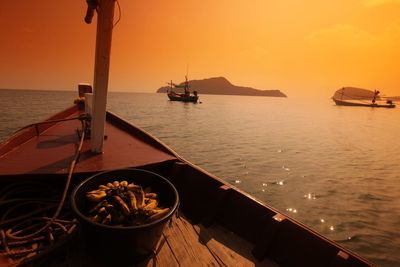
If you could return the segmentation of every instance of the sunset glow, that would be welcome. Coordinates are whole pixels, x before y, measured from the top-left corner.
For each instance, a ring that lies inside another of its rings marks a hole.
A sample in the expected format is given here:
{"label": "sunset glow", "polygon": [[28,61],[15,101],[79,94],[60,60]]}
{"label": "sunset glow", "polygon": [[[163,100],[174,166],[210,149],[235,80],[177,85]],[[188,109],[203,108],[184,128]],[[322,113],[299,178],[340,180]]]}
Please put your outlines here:
{"label": "sunset glow", "polygon": [[[268,1],[262,0],[244,1],[240,0],[200,1],[187,0],[159,1],[143,1],[119,0],[121,14],[116,7],[115,20],[121,17],[113,32],[109,91],[153,92],[171,80],[182,82],[188,66],[189,80],[223,76],[236,85],[253,87],[259,89],[278,89],[289,96],[314,94],[329,97],[340,87],[349,86],[371,89],[378,89],[385,95],[400,95],[400,76],[397,71],[400,57],[400,0],[315,1]],[[0,43],[1,73],[0,88],[19,89],[74,90],[79,82],[92,82],[93,78],[96,20],[89,26],[83,20],[86,10],[86,0],[63,1],[58,3],[49,0],[33,1],[4,1],[0,10],[0,28],[3,36]]]}

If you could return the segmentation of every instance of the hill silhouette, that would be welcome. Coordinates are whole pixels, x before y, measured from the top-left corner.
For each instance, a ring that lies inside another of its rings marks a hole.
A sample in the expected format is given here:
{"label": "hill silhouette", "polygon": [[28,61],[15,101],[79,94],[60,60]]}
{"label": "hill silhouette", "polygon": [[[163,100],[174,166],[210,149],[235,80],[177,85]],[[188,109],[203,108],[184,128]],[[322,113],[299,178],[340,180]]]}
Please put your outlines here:
{"label": "hill silhouette", "polygon": [[[198,80],[193,80],[189,81],[189,87],[191,92],[196,91],[200,94],[207,94],[230,95],[234,95],[257,96],[282,97],[287,97],[286,95],[278,90],[263,90],[255,89],[250,87],[236,86],[230,83],[226,78],[222,77],[216,77],[212,78]],[[156,93],[166,93],[169,88],[167,85],[158,89]],[[177,92],[178,92],[178,89],[173,89]]]}

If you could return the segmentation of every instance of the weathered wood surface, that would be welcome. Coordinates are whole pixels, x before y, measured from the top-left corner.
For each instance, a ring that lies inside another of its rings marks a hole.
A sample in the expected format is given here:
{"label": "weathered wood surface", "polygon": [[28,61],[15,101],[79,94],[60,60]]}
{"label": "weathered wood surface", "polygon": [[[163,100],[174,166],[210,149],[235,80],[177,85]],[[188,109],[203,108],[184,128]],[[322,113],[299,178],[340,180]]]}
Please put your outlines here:
{"label": "weathered wood surface", "polygon": [[251,253],[253,245],[234,234],[216,225],[207,228],[201,225],[193,225],[183,217],[174,218],[171,227],[167,226],[160,241],[156,250],[156,255],[147,261],[137,265],[141,267],[162,266],[234,266],[248,266],[277,267],[278,265],[271,260],[266,259],[261,262],[256,260]]}
{"label": "weathered wood surface", "polygon": [[262,261],[259,261],[252,255],[251,250],[253,249],[254,245],[239,237],[235,234],[217,225],[214,225],[208,228],[201,225],[195,225],[194,228],[202,241],[216,257],[218,259],[222,266],[249,266],[272,267],[279,267],[276,263],[267,258]]}

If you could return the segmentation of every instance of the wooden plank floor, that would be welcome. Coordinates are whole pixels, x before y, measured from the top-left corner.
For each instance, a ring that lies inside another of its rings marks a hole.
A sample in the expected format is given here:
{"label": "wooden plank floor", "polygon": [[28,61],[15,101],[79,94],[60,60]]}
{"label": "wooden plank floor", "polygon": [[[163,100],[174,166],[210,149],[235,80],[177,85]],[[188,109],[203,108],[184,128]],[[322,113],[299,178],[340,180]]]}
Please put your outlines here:
{"label": "wooden plank floor", "polygon": [[[154,256],[136,265],[127,263],[122,266],[129,267],[135,266],[140,267],[184,267],[219,266],[250,267],[254,266],[261,267],[280,267],[270,259],[265,259],[261,261],[256,260],[251,253],[253,245],[245,240],[219,226],[214,225],[207,228],[201,225],[193,225],[182,216],[178,218],[173,218],[171,226],[167,225],[157,246]],[[33,266],[75,267],[102,267],[117,266],[98,261],[96,255],[92,255],[87,252],[81,242],[80,236],[78,236],[76,241],[66,249],[61,249],[50,257],[46,257],[37,261]],[[6,259],[0,259],[0,266],[9,266]]]}
{"label": "wooden plank floor", "polygon": [[253,245],[245,240],[219,226],[212,226],[207,228],[201,225],[193,225],[189,222],[184,217],[180,216],[179,218],[174,218],[171,227],[167,226],[160,241],[156,250],[156,255],[147,261],[137,265],[141,267],[164,266],[222,266],[246,266],[277,267],[278,265],[271,260],[267,259],[260,262],[254,258],[251,253]]}

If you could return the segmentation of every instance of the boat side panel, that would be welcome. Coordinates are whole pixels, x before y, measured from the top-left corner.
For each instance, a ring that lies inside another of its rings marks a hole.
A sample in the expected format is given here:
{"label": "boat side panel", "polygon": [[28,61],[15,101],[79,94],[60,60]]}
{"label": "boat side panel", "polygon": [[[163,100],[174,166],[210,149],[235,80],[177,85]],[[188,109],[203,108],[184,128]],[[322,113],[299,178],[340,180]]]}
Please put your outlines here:
{"label": "boat side panel", "polygon": [[300,227],[289,220],[286,219],[280,222],[276,232],[272,240],[273,245],[267,253],[269,255],[279,264],[283,266],[329,266],[330,264],[335,258],[340,249],[326,242],[315,235],[310,234],[306,229]]}
{"label": "boat side panel", "polygon": [[178,162],[174,164],[170,178],[178,190],[181,201],[180,207],[184,212],[192,221],[197,222],[211,219],[213,216],[213,211],[217,206],[221,199],[221,192],[220,187],[224,185],[222,182],[212,179],[204,173],[201,172],[182,162]]}

